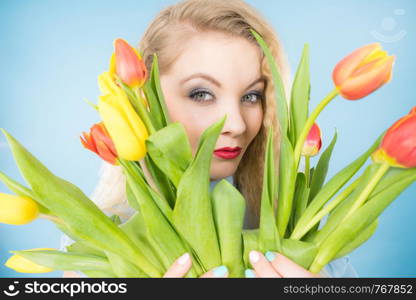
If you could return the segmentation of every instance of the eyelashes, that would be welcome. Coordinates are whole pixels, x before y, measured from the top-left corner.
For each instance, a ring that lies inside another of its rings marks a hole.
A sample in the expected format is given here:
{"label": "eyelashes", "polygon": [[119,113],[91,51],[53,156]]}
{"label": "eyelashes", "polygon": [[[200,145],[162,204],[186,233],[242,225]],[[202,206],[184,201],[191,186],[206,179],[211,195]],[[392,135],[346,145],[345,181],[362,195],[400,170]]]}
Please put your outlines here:
{"label": "eyelashes", "polygon": [[[209,90],[201,88],[198,88],[191,91],[188,96],[190,99],[196,102],[203,103],[211,101],[213,101],[215,97]],[[251,91],[243,96],[241,99],[242,102],[246,102],[251,104],[255,104],[263,100],[264,97],[262,92],[260,91]]]}

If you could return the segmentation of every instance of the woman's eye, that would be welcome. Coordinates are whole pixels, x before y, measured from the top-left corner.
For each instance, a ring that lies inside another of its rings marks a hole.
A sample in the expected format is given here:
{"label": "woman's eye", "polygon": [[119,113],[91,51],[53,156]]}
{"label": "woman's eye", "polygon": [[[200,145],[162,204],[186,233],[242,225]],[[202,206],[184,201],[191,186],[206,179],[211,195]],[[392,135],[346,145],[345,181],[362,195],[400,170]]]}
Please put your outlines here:
{"label": "woman's eye", "polygon": [[195,101],[199,102],[203,102],[212,100],[213,97],[212,97],[211,93],[208,92],[203,90],[197,90],[192,92],[191,92],[189,96],[191,98]]}
{"label": "woman's eye", "polygon": [[250,103],[255,103],[259,102],[263,98],[261,94],[257,93],[251,93],[243,96],[242,101]]}

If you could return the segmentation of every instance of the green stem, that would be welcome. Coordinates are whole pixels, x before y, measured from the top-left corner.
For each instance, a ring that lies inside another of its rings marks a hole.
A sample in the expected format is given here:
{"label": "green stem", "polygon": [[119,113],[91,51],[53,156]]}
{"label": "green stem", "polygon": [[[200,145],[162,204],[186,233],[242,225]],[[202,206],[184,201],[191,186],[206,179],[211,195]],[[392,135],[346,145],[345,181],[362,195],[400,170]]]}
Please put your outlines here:
{"label": "green stem", "polygon": [[299,240],[314,226],[326,215],[330,213],[335,207],[351,194],[358,184],[360,178],[357,178],[354,182],[341,193],[332,201],[315,214],[315,216],[309,221],[305,227],[303,227],[301,231],[294,232],[292,236],[289,238]]}
{"label": "green stem", "polygon": [[367,199],[385,173],[387,172],[390,167],[389,163],[383,162],[378,169],[371,180],[370,180],[368,184],[363,190],[354,202],[352,206],[346,215],[341,222],[342,223],[343,222],[355,212]]}
{"label": "green stem", "polygon": [[307,136],[315,121],[320,113],[326,106],[330,101],[338,95],[338,90],[335,88],[324,98],[309,116],[305,125],[296,143],[296,146],[294,151],[295,165],[297,169],[298,167],[302,149]]}
{"label": "green stem", "polygon": [[306,186],[309,187],[310,175],[310,156],[305,156],[305,172],[306,182]]}

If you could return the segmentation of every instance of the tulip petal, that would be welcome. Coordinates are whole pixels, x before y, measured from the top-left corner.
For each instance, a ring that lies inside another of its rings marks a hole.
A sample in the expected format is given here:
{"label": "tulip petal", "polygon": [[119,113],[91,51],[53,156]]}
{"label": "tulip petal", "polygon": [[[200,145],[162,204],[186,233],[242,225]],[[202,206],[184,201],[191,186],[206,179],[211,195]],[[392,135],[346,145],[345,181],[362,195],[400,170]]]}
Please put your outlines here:
{"label": "tulip petal", "polygon": [[375,91],[385,83],[391,78],[391,69],[394,62],[394,57],[390,56],[385,59],[383,64],[376,67],[368,72],[355,77],[348,78],[342,85],[339,89],[341,95],[345,98],[350,100],[354,100],[359,99]]}
{"label": "tulip petal", "polygon": [[358,49],[354,51],[339,62],[334,69],[333,74],[333,80],[336,86],[340,86],[346,79],[348,79],[351,74],[362,61],[370,54],[375,50],[382,48],[379,43],[373,43],[368,45],[367,45]]}
{"label": "tulip petal", "polygon": [[128,160],[139,160],[144,157],[145,153],[144,140],[142,144],[136,137],[135,133],[126,121],[123,115],[121,115],[119,111],[103,100],[105,96],[101,96],[99,106],[99,112],[102,119],[114,143],[119,157]]}
{"label": "tulip petal", "polygon": [[37,218],[39,211],[38,206],[35,201],[27,197],[21,196],[12,195],[3,193],[0,193],[0,223],[3,223],[13,225],[21,225],[26,224],[32,221]]}

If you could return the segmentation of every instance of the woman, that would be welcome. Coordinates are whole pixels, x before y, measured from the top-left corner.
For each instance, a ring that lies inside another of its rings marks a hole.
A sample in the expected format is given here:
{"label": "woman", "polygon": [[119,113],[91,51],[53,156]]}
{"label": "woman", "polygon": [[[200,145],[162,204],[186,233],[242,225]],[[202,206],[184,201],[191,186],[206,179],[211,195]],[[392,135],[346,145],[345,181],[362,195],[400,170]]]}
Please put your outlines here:
{"label": "woman", "polygon": [[[260,48],[249,30],[252,28],[260,34],[269,46],[281,72],[286,89],[290,91],[289,80],[289,68],[281,45],[274,31],[252,7],[240,0],[227,1],[215,0],[187,0],[164,9],[148,27],[138,48],[149,70],[151,66],[153,53],[158,53],[161,85],[171,121],[184,124],[193,152],[195,153],[200,135],[207,127],[227,114],[227,119],[216,145],[211,166],[211,186],[223,178],[233,182],[247,200],[246,228],[257,228],[259,219],[259,196],[262,190],[263,160],[267,129],[270,125],[278,129],[275,108],[275,102],[270,70]],[[108,214],[118,213],[125,221],[133,212],[127,205],[125,193],[125,178],[118,167],[107,165],[103,168],[102,178],[92,198]],[[253,270],[246,270],[246,277],[314,277],[318,276],[304,269],[284,256],[269,252],[265,255],[253,250],[249,255]],[[191,261],[188,254],[183,254],[164,275],[168,277],[183,277],[191,267]],[[228,277],[227,267],[221,266],[206,273],[201,277]],[[279,131],[275,130],[274,140],[277,158],[279,151]],[[349,276],[345,273],[320,274],[320,276]],[[336,271],[347,266],[344,258]],[[65,272],[65,276],[70,276],[70,272]]]}

